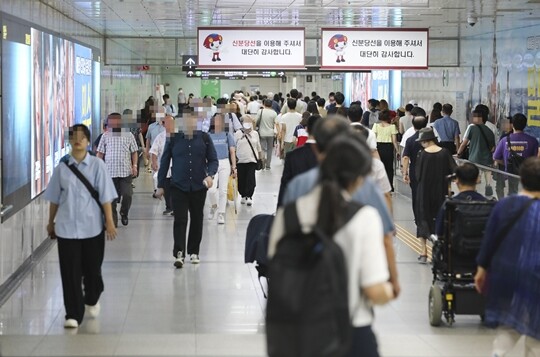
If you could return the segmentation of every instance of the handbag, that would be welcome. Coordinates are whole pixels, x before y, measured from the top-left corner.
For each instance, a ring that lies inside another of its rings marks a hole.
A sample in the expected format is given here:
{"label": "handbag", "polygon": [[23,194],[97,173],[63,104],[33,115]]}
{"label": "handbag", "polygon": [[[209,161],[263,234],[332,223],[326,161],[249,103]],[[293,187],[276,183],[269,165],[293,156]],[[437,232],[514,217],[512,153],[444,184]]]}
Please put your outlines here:
{"label": "handbag", "polygon": [[259,160],[258,158],[251,143],[249,139],[245,134],[244,136],[248,142],[255,158],[257,160],[256,165],[256,170],[258,171],[262,170],[264,165],[263,166],[263,162],[260,158]]}

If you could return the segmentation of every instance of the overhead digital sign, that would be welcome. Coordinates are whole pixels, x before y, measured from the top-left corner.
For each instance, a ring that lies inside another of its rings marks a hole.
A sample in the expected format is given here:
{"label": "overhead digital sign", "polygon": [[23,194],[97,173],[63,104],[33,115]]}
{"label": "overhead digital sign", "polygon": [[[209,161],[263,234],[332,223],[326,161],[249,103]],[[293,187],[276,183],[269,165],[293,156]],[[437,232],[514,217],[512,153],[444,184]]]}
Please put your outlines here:
{"label": "overhead digital sign", "polygon": [[414,69],[428,69],[428,29],[375,28],[322,28],[322,63],[321,70],[367,70],[382,69],[389,70]]}
{"label": "overhead digital sign", "polygon": [[305,33],[304,28],[280,28],[250,27],[234,28],[220,27],[198,27],[198,69],[305,69]]}

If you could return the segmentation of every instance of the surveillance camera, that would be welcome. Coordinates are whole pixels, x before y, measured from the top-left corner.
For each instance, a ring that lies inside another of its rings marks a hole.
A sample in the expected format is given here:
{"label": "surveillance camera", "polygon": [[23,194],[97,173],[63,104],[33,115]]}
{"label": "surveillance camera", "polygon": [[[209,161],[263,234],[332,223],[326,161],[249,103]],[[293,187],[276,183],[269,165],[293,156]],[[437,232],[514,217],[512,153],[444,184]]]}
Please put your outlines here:
{"label": "surveillance camera", "polygon": [[169,66],[167,66],[166,65],[165,70],[169,70]]}
{"label": "surveillance camera", "polygon": [[469,24],[472,28],[477,23],[478,19],[477,15],[473,13],[470,13],[467,18],[468,25]]}

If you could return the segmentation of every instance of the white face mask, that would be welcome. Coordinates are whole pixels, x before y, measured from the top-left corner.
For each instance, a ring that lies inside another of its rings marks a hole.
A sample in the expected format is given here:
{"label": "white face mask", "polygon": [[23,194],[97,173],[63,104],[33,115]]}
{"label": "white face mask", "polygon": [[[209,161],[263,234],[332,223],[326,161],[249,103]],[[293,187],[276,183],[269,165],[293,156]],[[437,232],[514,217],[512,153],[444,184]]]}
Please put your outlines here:
{"label": "white face mask", "polygon": [[252,129],[252,123],[245,123],[244,122],[243,127],[248,130]]}

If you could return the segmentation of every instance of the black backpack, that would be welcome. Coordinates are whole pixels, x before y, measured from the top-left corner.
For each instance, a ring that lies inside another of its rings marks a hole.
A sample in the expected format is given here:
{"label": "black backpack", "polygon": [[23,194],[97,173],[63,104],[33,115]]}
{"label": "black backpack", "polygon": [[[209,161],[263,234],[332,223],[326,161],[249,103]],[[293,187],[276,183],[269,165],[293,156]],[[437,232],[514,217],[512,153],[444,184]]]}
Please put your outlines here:
{"label": "black backpack", "polygon": [[512,174],[519,175],[519,169],[522,164],[525,160],[525,158],[521,155],[515,151],[513,150],[512,145],[510,141],[510,134],[506,135],[507,145],[508,156],[507,163],[507,172]]}
{"label": "black backpack", "polygon": [[[325,356],[339,357],[349,353],[352,327],[348,306],[347,271],[342,250],[333,240],[316,227],[309,234],[302,233],[298,218],[296,204],[292,203],[284,208],[285,226],[285,235],[279,242],[274,256],[269,263],[268,279],[268,300],[266,314],[266,332],[268,353],[269,357],[321,357]],[[357,203],[348,203],[345,223],[361,208]]]}

